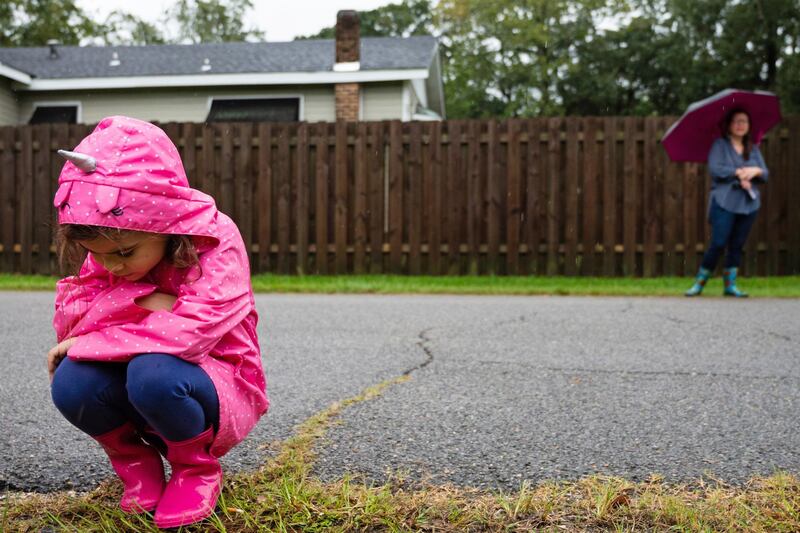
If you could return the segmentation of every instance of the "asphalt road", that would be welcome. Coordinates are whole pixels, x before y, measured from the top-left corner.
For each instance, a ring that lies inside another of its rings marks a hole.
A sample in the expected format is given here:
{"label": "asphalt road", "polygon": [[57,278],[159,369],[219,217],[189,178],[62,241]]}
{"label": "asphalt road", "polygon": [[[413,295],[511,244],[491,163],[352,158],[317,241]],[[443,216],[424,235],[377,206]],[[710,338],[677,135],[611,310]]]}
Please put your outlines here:
{"label": "asphalt road", "polygon": [[[389,388],[380,398],[349,407],[321,446],[315,473],[328,480],[350,472],[380,483],[389,472],[399,471],[411,479],[508,490],[518,488],[522,480],[573,479],[595,471],[639,480],[657,472],[671,481],[690,481],[707,474],[735,484],[777,468],[800,472],[800,435],[796,423],[800,397],[800,300],[642,299],[623,298],[259,295],[260,333],[273,407],[245,442],[223,459],[227,471],[256,467],[274,448],[267,445],[290,436],[295,425],[337,400],[353,396],[369,386],[411,371],[412,380]],[[50,402],[44,355],[54,342],[50,324],[52,293],[0,293],[0,336],[4,350],[0,362],[0,490],[48,491],[66,488],[87,489],[112,473],[99,447],[61,418]]]}

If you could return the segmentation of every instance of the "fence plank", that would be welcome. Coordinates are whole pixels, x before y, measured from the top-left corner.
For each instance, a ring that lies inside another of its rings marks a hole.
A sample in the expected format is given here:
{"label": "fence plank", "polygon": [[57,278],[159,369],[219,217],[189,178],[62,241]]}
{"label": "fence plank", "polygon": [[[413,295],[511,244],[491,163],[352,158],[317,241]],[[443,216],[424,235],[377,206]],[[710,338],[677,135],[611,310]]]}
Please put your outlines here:
{"label": "fence plank", "polygon": [[508,124],[507,147],[507,189],[506,218],[507,274],[516,275],[520,274],[519,255],[520,233],[521,198],[520,184],[521,176],[520,120],[510,120]]}
{"label": "fence plank", "polygon": [[32,126],[20,126],[19,137],[21,144],[21,151],[17,159],[17,167],[18,215],[19,232],[18,237],[21,248],[20,257],[20,272],[24,274],[32,274],[32,254],[34,214],[33,209],[33,196],[34,192],[33,181],[33,155]]}
{"label": "fence plank", "polygon": [[571,116],[566,119],[566,157],[565,180],[565,222],[564,226],[565,236],[564,274],[568,276],[575,276],[577,272],[578,215],[578,199],[579,195],[578,178],[578,159],[579,155],[578,148],[578,117]]}
{"label": "fence plank", "polygon": [[195,128],[196,124],[192,123],[182,123],[180,129],[180,143],[182,146],[179,150],[181,154],[181,158],[187,178],[191,187],[200,189],[197,171],[197,153]]}
{"label": "fence plank", "polygon": [[[52,124],[51,137],[51,145],[59,149],[62,147],[72,148],[69,145],[69,129],[66,123]],[[52,200],[58,187],[58,179],[65,162],[63,158],[52,153],[50,160],[50,174],[51,192],[50,199]],[[51,206],[52,211],[49,215],[49,220],[55,229],[57,222],[57,211]],[[54,273],[62,273],[62,269],[58,263],[57,257],[54,257],[52,263],[54,267],[50,270]]]}
{"label": "fence plank", "polygon": [[616,138],[617,120],[613,117],[605,117],[604,122],[604,132],[603,136],[604,144],[603,200],[603,275],[609,277],[616,275],[616,254],[615,250],[616,232]]}
{"label": "fence plank", "polygon": [[541,220],[542,206],[544,197],[541,193],[543,180],[540,171],[540,167],[542,162],[540,136],[541,132],[541,119],[529,119],[527,123],[528,142],[527,147],[526,199],[525,224],[527,233],[526,242],[529,250],[527,260],[527,273],[536,274],[540,272],[538,267],[539,247],[541,240]]}
{"label": "fence plank", "polygon": [[2,261],[2,267],[4,272],[12,272],[16,271],[14,257],[15,231],[17,226],[16,219],[17,214],[16,173],[15,169],[16,165],[14,147],[17,132],[16,128],[10,126],[0,128],[0,143],[2,143],[2,152],[0,156],[0,203],[2,209],[2,227],[1,234],[3,248]]}
{"label": "fence plank", "polygon": [[430,274],[439,276],[442,272],[441,261],[441,233],[442,197],[442,122],[437,122],[427,124],[429,140],[426,170],[426,206],[431,222],[428,226],[429,265],[428,269]]}
{"label": "fence plank", "polygon": [[[273,205],[272,188],[272,126],[268,123],[260,123],[258,127],[258,138],[259,142],[258,157],[258,175],[257,194],[259,209],[257,209],[258,225],[258,240],[259,246],[258,261],[259,271],[263,272],[271,270],[270,255]],[[205,147],[205,134],[203,140]]]}
{"label": "fence plank", "polygon": [[587,117],[584,122],[583,151],[584,155],[583,164],[583,200],[582,239],[583,251],[581,261],[581,275],[590,276],[595,275],[595,246],[597,242],[597,235],[596,231],[598,226],[597,213],[597,205],[598,201],[597,194],[598,173],[597,142],[597,119],[593,117]]}
{"label": "fence plank", "polygon": [[800,202],[800,180],[796,174],[796,169],[800,167],[800,116],[796,115],[787,119],[787,126],[790,133],[787,145],[787,149],[789,156],[789,162],[787,169],[793,170],[782,178],[787,181],[788,192],[787,197],[787,206],[789,206],[787,214],[788,235],[787,240],[788,247],[787,262],[787,274],[794,275],[800,275],[800,230],[800,210],[796,207]]}
{"label": "fence plank", "polygon": [[335,268],[336,274],[343,274],[347,272],[347,239],[349,211],[348,206],[348,156],[347,123],[340,120],[335,123],[335,137],[336,141],[334,152],[335,158],[334,215]]}
{"label": "fence plank", "polygon": [[687,163],[683,165],[683,196],[682,201],[684,233],[683,238],[684,249],[683,260],[683,275],[693,275],[697,269],[697,254],[696,250],[698,230],[697,223],[697,175],[698,173],[697,164],[693,163]]}
{"label": "fence plank", "polygon": [[548,123],[548,130],[547,185],[547,202],[546,206],[547,216],[547,262],[546,271],[548,275],[559,275],[559,248],[560,240],[559,231],[560,227],[559,214],[559,196],[561,180],[560,171],[560,148],[561,118],[549,118]]}
{"label": "fence plank", "polygon": [[408,170],[409,190],[409,219],[408,224],[409,246],[409,273],[418,276],[421,272],[421,248],[422,226],[422,134],[420,122],[410,123],[409,130],[409,149]]}
{"label": "fence plank", "polygon": [[366,122],[359,122],[356,130],[354,156],[355,173],[354,192],[355,203],[354,238],[354,252],[353,271],[357,274],[363,274],[367,272],[366,255],[366,249],[368,241],[369,202],[367,152],[368,131]]}
{"label": "fence plank", "polygon": [[773,179],[765,186],[768,203],[761,216],[765,218],[767,251],[766,256],[766,274],[770,276],[778,275],[779,267],[780,237],[780,227],[783,214],[782,205],[782,199],[784,195],[782,189],[782,182],[785,178],[781,174],[782,169],[781,160],[781,144],[779,132],[779,128],[775,127],[771,133],[765,156],[765,162],[774,174]]}
{"label": "fence plank", "polygon": [[500,140],[497,130],[497,121],[493,119],[487,123],[486,137],[487,141],[486,152],[486,183],[487,195],[486,228],[486,239],[488,252],[486,259],[486,272],[493,275],[499,273],[500,243],[500,177],[497,170],[497,159],[500,148]]}
{"label": "fence plank", "polygon": [[623,211],[622,217],[623,225],[623,272],[625,276],[632,276],[636,274],[636,252],[638,219],[637,214],[638,201],[636,171],[636,136],[637,132],[636,125],[636,117],[625,117],[624,122],[624,170]]}
{"label": "fence plank", "polygon": [[466,181],[467,197],[466,213],[467,255],[467,272],[472,275],[477,275],[480,270],[480,245],[482,220],[482,201],[483,197],[481,185],[481,129],[482,121],[472,120],[468,122],[467,163]]}
{"label": "fence plank", "polygon": [[655,273],[656,241],[657,219],[655,201],[655,193],[657,185],[656,154],[661,148],[657,141],[657,117],[646,117],[644,124],[643,178],[642,183],[643,217],[643,230],[642,234],[643,242],[642,271],[643,277],[653,277]]}
{"label": "fence plank", "polygon": [[235,209],[234,190],[234,177],[233,173],[235,168],[233,125],[228,123],[215,124],[215,134],[221,138],[221,156],[219,160],[221,164],[220,168],[218,196],[217,203],[223,213],[227,214],[239,225],[238,214]]}
{"label": "fence plank", "polygon": [[388,235],[390,247],[390,271],[394,274],[402,273],[402,266],[403,252],[402,248],[403,240],[403,171],[402,164],[403,144],[401,124],[400,120],[392,120],[389,125],[390,136],[389,149],[389,179],[388,186],[389,230]]}
{"label": "fence plank", "polygon": [[462,121],[450,121],[448,125],[448,151],[446,193],[445,197],[447,213],[446,218],[447,222],[446,233],[448,254],[447,259],[447,274],[456,275],[460,273],[460,239],[462,222],[460,201],[462,157],[461,152]]}
{"label": "fence plank", "polygon": [[383,247],[386,224],[385,220],[386,167],[386,154],[384,124],[380,122],[369,124],[370,141],[368,174],[369,184],[369,194],[370,216],[369,220],[370,248],[370,273],[384,273]]}
{"label": "fence plank", "polygon": [[314,140],[316,145],[315,178],[315,243],[316,255],[315,259],[317,274],[328,274],[328,215],[329,173],[328,156],[329,150],[328,141],[328,123],[321,122],[314,125]]}
{"label": "fence plank", "polygon": [[251,255],[253,240],[252,222],[253,218],[252,191],[252,165],[251,161],[252,153],[252,123],[241,123],[236,125],[235,133],[239,141],[236,157],[236,173],[234,179],[234,186],[235,210],[238,219],[239,229],[249,255]]}
{"label": "fence plank", "polygon": [[297,142],[295,171],[296,210],[296,229],[297,257],[296,272],[301,275],[309,273],[308,260],[309,234],[309,196],[310,192],[309,173],[309,140],[308,127],[307,123],[300,123],[297,132]]}
{"label": "fence plank", "polygon": [[666,168],[665,178],[663,190],[664,194],[663,221],[663,271],[666,276],[675,276],[678,272],[677,266],[678,260],[676,249],[678,234],[678,223],[679,219],[678,215],[680,207],[678,199],[680,182],[678,181],[680,176],[681,168],[680,164],[672,162],[668,162]]}
{"label": "fence plank", "polygon": [[291,215],[292,208],[291,195],[290,135],[290,127],[288,123],[278,124],[274,128],[278,143],[275,180],[277,188],[277,228],[278,232],[277,239],[278,248],[277,259],[277,269],[280,274],[290,274],[290,255]]}
{"label": "fence plank", "polygon": [[34,190],[33,209],[33,223],[34,241],[37,247],[35,266],[36,274],[50,275],[50,239],[51,231],[50,222],[52,195],[50,189],[50,124],[33,126],[33,139],[38,145],[33,157],[33,186]]}

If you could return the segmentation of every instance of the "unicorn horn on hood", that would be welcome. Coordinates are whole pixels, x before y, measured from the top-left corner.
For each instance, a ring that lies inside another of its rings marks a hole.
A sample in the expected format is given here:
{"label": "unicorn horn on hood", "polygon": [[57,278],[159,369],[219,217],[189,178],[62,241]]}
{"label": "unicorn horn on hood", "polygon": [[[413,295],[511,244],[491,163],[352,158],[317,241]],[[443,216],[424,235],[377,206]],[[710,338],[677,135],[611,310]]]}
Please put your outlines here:
{"label": "unicorn horn on hood", "polygon": [[89,173],[95,171],[97,166],[95,158],[85,154],[63,150],[58,150],[57,153],[85,172]]}

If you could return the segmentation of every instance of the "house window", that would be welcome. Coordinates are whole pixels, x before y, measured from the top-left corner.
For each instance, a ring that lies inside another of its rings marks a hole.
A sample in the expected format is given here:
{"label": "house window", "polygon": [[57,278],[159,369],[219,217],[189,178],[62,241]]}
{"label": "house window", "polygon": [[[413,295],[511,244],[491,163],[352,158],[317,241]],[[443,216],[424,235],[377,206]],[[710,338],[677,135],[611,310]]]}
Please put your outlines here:
{"label": "house window", "polygon": [[30,124],[57,123],[66,123],[73,124],[77,123],[78,109],[78,105],[58,105],[54,106],[37,106],[34,111],[32,116],[29,121]]}
{"label": "house window", "polygon": [[213,99],[206,122],[260,122],[264,121],[279,122],[290,122],[299,120],[300,98],[255,98],[253,99]]}

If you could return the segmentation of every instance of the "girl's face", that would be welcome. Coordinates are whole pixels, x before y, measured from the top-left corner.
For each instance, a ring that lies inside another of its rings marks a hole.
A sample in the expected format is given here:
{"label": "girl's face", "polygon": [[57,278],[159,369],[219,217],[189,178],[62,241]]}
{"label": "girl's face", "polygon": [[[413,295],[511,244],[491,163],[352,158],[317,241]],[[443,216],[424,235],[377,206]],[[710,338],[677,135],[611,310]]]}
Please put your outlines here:
{"label": "girl's face", "polygon": [[743,113],[736,113],[732,118],[729,128],[729,132],[730,134],[738,137],[742,137],[749,132],[749,120],[747,114]]}
{"label": "girl's face", "polygon": [[114,275],[130,281],[136,281],[142,278],[164,258],[168,237],[165,235],[131,231],[124,233],[118,240],[112,240],[102,236],[91,240],[79,240],[78,243],[86,249],[103,267]]}

